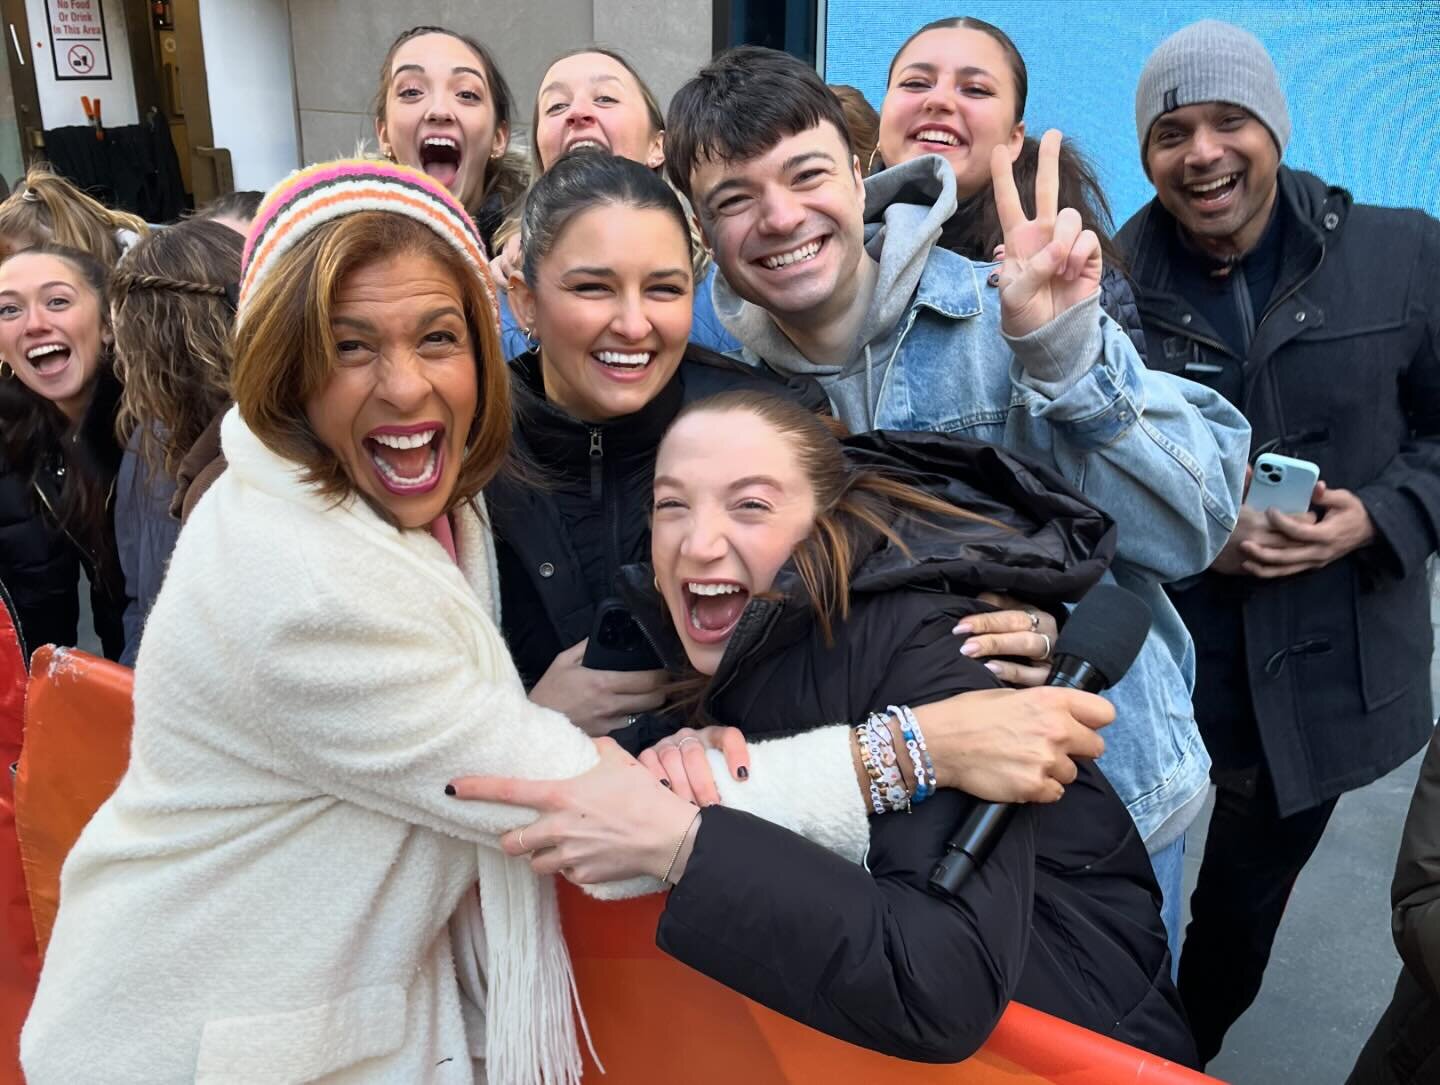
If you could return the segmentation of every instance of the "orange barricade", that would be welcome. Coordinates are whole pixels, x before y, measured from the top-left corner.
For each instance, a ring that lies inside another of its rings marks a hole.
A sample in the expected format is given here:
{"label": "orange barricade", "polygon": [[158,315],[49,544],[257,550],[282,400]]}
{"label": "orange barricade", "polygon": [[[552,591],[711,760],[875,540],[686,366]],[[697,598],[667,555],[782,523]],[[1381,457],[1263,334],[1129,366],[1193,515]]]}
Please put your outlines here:
{"label": "orange barricade", "polygon": [[38,948],[43,957],[58,906],[60,869],[69,850],[96,809],[113,791],[128,763],[132,715],[131,694],[133,673],[130,669],[78,650],[47,646],[35,651],[27,697],[25,738],[15,782],[16,821]]}
{"label": "orange barricade", "polygon": [[[663,901],[660,896],[602,904],[561,881],[559,905],[591,1034],[608,1074],[601,1078],[586,1053],[587,1078],[624,1085],[800,1085],[869,1085],[882,1080],[903,1080],[908,1085],[1196,1085],[1214,1080],[1026,1007],[1012,1004],[982,1051],[963,1064],[942,1066],[906,1062],[870,1052],[823,1035],[761,1007],[659,952],[653,938]],[[131,671],[80,652],[43,649],[35,657],[27,716],[27,736],[18,785],[19,827],[42,953],[53,921],[61,863],[84,824],[117,782],[128,756]]]}
{"label": "orange barricade", "polygon": [[[560,882],[560,904],[565,933],[594,1047],[608,1074],[603,1079],[631,1085],[729,1085],[742,1080],[748,1085],[869,1085],[886,1080],[911,1085],[1195,1085],[1216,1080],[1013,1002],[981,1051],[961,1065],[932,1065],[897,1060],[833,1039],[760,1006],[664,955],[653,941],[663,900],[658,896],[613,903],[597,902],[566,882]],[[586,1052],[587,1075],[594,1066]]]}
{"label": "orange barricade", "polygon": [[19,758],[22,740],[26,674],[25,661],[13,618],[7,606],[0,602],[0,909],[3,944],[0,948],[0,1085],[16,1085],[19,1081],[18,1042],[20,1030],[31,1003],[38,974],[38,961],[14,821],[14,798],[11,768]]}

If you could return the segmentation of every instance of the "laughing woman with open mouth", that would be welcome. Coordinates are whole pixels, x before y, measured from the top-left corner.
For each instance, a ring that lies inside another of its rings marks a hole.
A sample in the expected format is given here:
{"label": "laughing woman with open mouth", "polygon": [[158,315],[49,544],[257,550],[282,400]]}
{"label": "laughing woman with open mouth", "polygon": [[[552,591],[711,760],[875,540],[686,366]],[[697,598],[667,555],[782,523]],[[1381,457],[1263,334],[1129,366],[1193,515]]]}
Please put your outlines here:
{"label": "laughing woman with open mouth", "polygon": [[513,96],[497,64],[484,45],[468,34],[437,26],[416,26],[398,35],[382,62],[373,111],[380,148],[387,159],[421,170],[440,182],[460,201],[474,221],[489,254],[494,233],[526,187],[526,169],[519,155],[508,153]]}
{"label": "laughing woman with open mouth", "polygon": [[85,830],[62,870],[60,910],[20,1052],[31,1085],[102,1080],[121,1082],[398,1081],[469,1084],[479,1075],[493,1085],[574,1083],[580,1075],[570,976],[550,883],[498,850],[498,834],[523,822],[501,807],[456,802],[443,788],[456,769],[578,774],[597,762],[595,744],[560,715],[529,702],[499,632],[493,554],[479,490],[501,470],[510,444],[510,397],[483,248],[460,204],[439,183],[407,167],[360,161],[316,165],[282,182],[263,203],[245,250],[232,377],[235,405],[221,424],[227,467],[188,519],[148,622],[136,666],[131,766]]}
{"label": "laughing woman with open mouth", "polygon": [[122,614],[124,603],[109,497],[122,454],[113,432],[120,387],[113,374],[105,268],[88,253],[47,243],[7,258],[0,266],[0,580],[14,601],[27,651],[47,643],[75,645],[78,633],[80,572],[82,565],[91,585],[91,609],[106,656],[118,658],[123,648]]}

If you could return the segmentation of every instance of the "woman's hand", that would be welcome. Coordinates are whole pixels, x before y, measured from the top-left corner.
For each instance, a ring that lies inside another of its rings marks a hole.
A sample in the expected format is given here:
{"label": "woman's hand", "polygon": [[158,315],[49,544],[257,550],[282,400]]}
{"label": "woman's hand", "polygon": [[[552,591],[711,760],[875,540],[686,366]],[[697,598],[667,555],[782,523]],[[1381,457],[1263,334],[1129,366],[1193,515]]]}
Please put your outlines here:
{"label": "woman's hand", "polygon": [[[641,764],[608,738],[595,740],[600,762],[581,776],[563,780],[539,781],[494,777],[463,777],[450,782],[457,799],[488,801],[534,808],[541,815],[535,822],[501,837],[501,848],[512,857],[530,853],[532,869],[538,874],[560,874],[576,884],[590,884],[646,875],[661,879],[681,843],[690,844],[697,808],[654,780]],[[683,863],[678,860],[669,880],[675,883],[683,872]]]}
{"label": "woman's hand", "polygon": [[[1051,653],[1058,634],[1058,624],[1053,615],[1006,595],[986,592],[979,595],[978,599],[999,608],[995,611],[970,615],[960,621],[953,630],[956,635],[968,637],[959,650],[968,657],[985,661],[985,666],[1007,685],[1022,687],[1043,686],[1049,675]],[[995,656],[1021,657],[1036,660],[1035,666],[989,658]]]}
{"label": "woman's hand", "polygon": [[742,781],[749,777],[748,750],[743,733],[735,727],[711,726],[700,729],[682,728],[641,753],[638,760],[656,779],[670,788],[681,798],[694,801],[702,807],[720,803],[720,798],[706,754],[707,749],[719,750],[724,754],[728,768],[735,779]]}
{"label": "woman's hand", "polygon": [[588,639],[558,654],[529,696],[532,702],[560,712],[593,738],[601,736],[626,725],[630,716],[662,707],[665,701],[662,689],[668,677],[663,670],[628,672],[592,670],[582,665]]}
{"label": "woman's hand", "polygon": [[507,242],[500,252],[490,262],[490,270],[496,287],[503,292],[508,290],[512,275],[520,271],[522,263],[520,236],[518,230]]}
{"label": "woman's hand", "polygon": [[1104,751],[1104,742],[1095,731],[1114,720],[1114,708],[1100,696],[1060,687],[1046,687],[1037,689],[972,691],[914,709],[933,761],[939,786],[960,789],[978,798],[995,802],[1057,802],[1077,774],[1073,757],[1098,758]]}

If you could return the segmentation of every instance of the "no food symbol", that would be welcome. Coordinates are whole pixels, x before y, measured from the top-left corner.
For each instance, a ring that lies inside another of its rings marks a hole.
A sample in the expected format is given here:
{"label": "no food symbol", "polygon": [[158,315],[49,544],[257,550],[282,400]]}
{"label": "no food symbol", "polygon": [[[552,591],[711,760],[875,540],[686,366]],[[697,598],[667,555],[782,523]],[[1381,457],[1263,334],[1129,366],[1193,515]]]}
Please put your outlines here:
{"label": "no food symbol", "polygon": [[72,70],[80,74],[86,74],[92,71],[95,63],[94,52],[86,45],[73,45],[67,53],[67,60]]}

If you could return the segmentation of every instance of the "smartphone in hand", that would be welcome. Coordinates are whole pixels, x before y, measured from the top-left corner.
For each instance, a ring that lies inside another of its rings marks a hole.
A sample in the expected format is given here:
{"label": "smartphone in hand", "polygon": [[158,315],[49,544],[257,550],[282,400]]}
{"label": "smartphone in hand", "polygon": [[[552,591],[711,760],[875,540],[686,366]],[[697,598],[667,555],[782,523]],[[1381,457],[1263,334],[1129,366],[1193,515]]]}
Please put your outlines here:
{"label": "smartphone in hand", "polygon": [[582,661],[584,667],[596,670],[621,671],[663,670],[663,665],[656,652],[628,609],[620,600],[612,598],[602,602],[597,609],[591,632]]}
{"label": "smartphone in hand", "polygon": [[1320,474],[1319,467],[1313,462],[1272,453],[1264,453],[1256,459],[1245,504],[1258,511],[1274,508],[1281,512],[1294,515],[1302,514],[1309,510],[1314,489]]}

